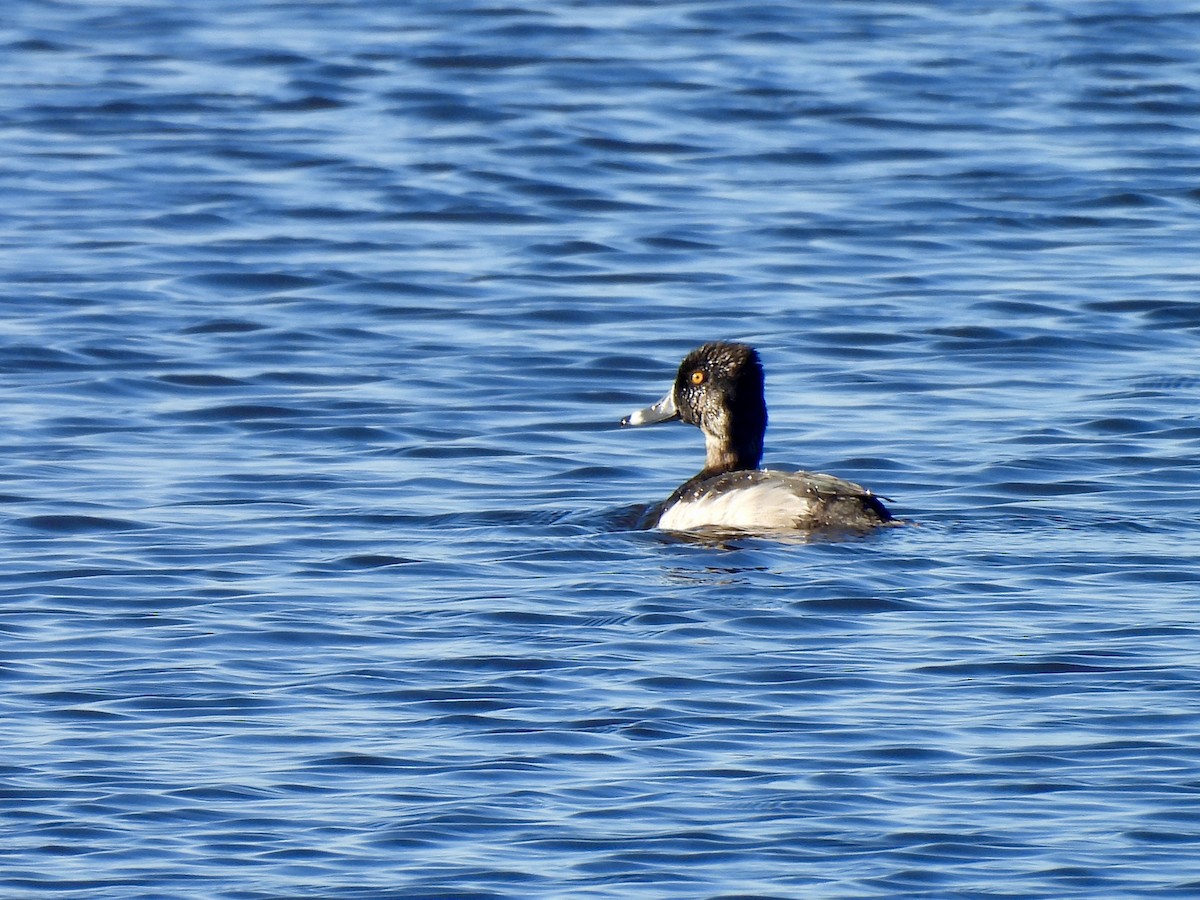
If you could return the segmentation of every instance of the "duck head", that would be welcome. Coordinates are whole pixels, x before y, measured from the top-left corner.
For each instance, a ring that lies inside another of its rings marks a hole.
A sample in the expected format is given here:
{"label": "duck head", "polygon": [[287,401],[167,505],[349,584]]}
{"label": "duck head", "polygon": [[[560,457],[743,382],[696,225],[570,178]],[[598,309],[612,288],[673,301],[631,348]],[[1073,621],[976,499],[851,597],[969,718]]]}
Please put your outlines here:
{"label": "duck head", "polygon": [[622,426],[638,426],[679,419],[700,428],[705,437],[706,459],[703,474],[757,468],[762,457],[764,435],[767,424],[763,370],[757,351],[744,343],[712,342],[695,349],[683,359],[670,391],[655,404],[630,414],[621,421]]}

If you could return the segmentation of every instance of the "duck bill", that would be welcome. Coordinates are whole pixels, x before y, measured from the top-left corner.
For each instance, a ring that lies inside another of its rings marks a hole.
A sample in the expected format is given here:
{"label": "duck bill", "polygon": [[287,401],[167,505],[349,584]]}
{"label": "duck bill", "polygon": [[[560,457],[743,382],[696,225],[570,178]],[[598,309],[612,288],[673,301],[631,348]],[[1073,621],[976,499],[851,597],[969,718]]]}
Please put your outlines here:
{"label": "duck bill", "polygon": [[639,426],[668,421],[679,418],[679,412],[676,405],[673,391],[671,391],[658,402],[648,407],[635,411],[621,420],[621,426]]}

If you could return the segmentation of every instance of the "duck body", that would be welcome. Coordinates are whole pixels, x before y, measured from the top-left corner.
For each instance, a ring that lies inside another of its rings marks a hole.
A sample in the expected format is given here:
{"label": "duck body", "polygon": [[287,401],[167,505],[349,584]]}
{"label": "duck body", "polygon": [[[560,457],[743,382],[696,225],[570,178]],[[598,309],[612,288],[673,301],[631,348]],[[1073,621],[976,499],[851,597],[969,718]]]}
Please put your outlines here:
{"label": "duck body", "polygon": [[627,416],[620,424],[636,426],[677,419],[698,426],[705,437],[706,461],[700,472],[682,485],[662,504],[655,525],[666,530],[728,529],[757,532],[835,529],[864,531],[893,520],[891,513],[870,490],[833,475],[759,469],[767,423],[763,371],[757,351],[745,344],[715,342],[700,346],[683,359],[671,390],[658,403]]}
{"label": "duck body", "polygon": [[799,471],[791,472],[758,469],[730,472],[710,477],[684,491],[681,487],[663,505],[656,526],[667,530],[684,531],[706,528],[723,528],[750,531],[806,530],[864,530],[893,519],[878,497],[862,486],[828,474]]}

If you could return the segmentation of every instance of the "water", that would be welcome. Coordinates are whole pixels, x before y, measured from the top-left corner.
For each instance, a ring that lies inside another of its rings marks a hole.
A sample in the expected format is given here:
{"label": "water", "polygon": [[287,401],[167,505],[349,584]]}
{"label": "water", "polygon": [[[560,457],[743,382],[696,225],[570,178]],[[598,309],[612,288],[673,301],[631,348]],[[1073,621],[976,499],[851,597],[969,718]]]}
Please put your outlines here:
{"label": "water", "polygon": [[[1200,17],[1189,3],[1163,2],[724,4],[407,3],[29,3],[0,22],[0,213],[3,559],[0,893],[9,898],[910,898],[1196,897],[1200,892],[1200,563],[1197,559],[1200,229]],[[621,432],[618,418],[662,394],[685,350],[715,337],[753,341],[766,360],[771,417],[766,462],[831,471],[874,487],[913,525],[855,541],[698,543],[638,529],[638,515],[699,467],[701,436],[680,425]]]}

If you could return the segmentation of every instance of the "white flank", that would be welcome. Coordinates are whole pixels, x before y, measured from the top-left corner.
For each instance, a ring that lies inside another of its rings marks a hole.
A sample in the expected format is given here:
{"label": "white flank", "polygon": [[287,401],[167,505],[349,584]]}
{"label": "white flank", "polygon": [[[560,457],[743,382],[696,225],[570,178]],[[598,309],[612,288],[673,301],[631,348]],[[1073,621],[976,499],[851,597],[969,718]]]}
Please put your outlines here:
{"label": "white flank", "polygon": [[707,527],[720,527],[749,530],[778,529],[792,529],[811,513],[811,501],[796,492],[795,487],[782,480],[769,480],[754,484],[703,495],[694,501],[677,502],[664,511],[657,526],[662,529],[684,531]]}

